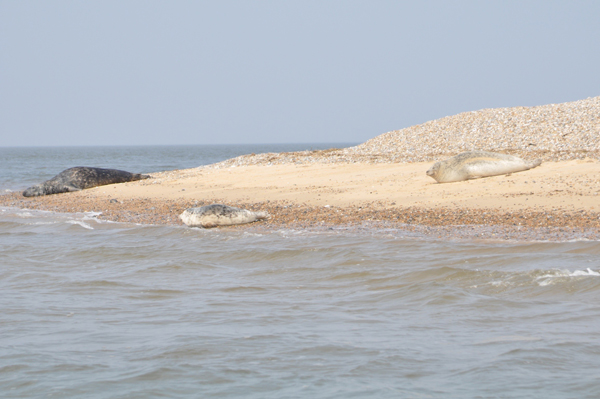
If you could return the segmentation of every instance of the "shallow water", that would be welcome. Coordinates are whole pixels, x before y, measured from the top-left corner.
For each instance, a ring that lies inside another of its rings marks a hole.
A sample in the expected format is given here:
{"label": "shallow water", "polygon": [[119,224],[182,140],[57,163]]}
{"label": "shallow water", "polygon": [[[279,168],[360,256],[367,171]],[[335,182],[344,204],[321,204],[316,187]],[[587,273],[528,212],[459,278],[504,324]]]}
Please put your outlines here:
{"label": "shallow water", "polygon": [[363,234],[339,229],[326,232],[278,231],[268,233],[226,232],[175,227],[126,225],[99,221],[92,215],[67,215],[3,209],[0,228],[2,266],[0,277],[1,384],[11,397],[88,397],[92,398],[147,397],[343,397],[596,397],[600,392],[597,369],[600,352],[600,283],[598,242],[540,243],[491,243],[445,242],[404,236],[400,230]]}
{"label": "shallow water", "polygon": [[99,220],[92,214],[67,214],[0,208],[0,397],[121,398],[195,398],[199,397],[310,398],[500,398],[597,398],[600,394],[598,367],[600,363],[600,243],[595,241],[549,242],[495,242],[436,239],[395,229],[377,230],[336,228],[325,231],[280,230],[268,232],[252,229],[241,232],[113,223]]}

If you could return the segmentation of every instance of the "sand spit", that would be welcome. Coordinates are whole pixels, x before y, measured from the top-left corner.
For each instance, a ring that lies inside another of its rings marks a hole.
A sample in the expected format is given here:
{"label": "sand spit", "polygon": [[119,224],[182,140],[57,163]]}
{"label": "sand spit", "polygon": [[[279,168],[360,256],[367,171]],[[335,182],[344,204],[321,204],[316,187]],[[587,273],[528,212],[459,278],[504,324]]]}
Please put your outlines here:
{"label": "sand spit", "polygon": [[[186,208],[219,203],[255,211],[268,211],[272,218],[258,223],[262,228],[322,229],[334,226],[413,229],[417,226],[445,227],[458,226],[502,226],[510,231],[522,233],[522,229],[531,228],[546,232],[542,235],[534,234],[535,239],[549,239],[567,232],[569,237],[600,239],[600,234],[590,233],[589,229],[600,231],[600,161],[589,159],[546,163],[534,169],[509,175],[453,183],[439,184],[424,174],[430,163],[396,164],[336,164],[249,166],[233,168],[180,170],[153,174],[154,179],[99,187],[78,192],[31,198],[22,197],[19,192],[0,197],[0,206],[6,206],[62,212],[101,212],[100,218],[120,222],[177,225],[182,224],[178,217]],[[575,233],[586,230],[586,234]]]}
{"label": "sand spit", "polygon": [[[461,226],[462,234],[475,238],[482,234],[488,238],[571,239],[575,238],[600,239],[600,97],[564,104],[484,110],[464,113],[381,135],[358,146],[345,149],[273,154],[253,154],[198,168],[152,173],[152,179],[99,187],[79,192],[24,199],[19,192],[0,197],[0,206],[67,212],[101,212],[100,218],[121,222],[180,225],[179,215],[187,208],[217,203],[271,214],[271,218],[253,225],[228,227],[228,229],[263,229],[398,228],[404,231],[430,231],[442,237],[451,237],[456,226]],[[440,185],[424,174],[434,161],[472,149],[503,152],[529,159],[544,159],[543,165],[531,170],[505,175]]]}

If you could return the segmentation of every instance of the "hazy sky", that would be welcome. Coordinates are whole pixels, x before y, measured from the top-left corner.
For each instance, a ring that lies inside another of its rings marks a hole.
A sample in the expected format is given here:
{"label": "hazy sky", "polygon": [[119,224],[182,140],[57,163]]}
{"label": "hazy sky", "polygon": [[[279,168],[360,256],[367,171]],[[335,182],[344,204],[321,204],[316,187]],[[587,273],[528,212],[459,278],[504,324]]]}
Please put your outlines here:
{"label": "hazy sky", "polygon": [[600,95],[600,1],[308,1],[150,1],[56,1],[0,0],[0,146],[275,143],[314,142],[362,142],[383,133],[465,111],[489,108],[567,102]]}

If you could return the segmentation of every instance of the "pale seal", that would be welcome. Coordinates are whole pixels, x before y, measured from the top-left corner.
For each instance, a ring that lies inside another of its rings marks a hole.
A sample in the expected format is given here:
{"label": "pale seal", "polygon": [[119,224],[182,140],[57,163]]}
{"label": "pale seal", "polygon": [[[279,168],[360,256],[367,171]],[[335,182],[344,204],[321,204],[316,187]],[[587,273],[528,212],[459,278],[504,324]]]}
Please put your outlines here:
{"label": "pale seal", "polygon": [[512,173],[527,170],[539,166],[542,161],[538,160],[530,162],[515,156],[505,154],[481,151],[468,151],[445,160],[437,162],[425,173],[440,183],[454,182],[492,176]]}
{"label": "pale seal", "polygon": [[141,174],[136,174],[124,171],[113,169],[107,169],[88,167],[74,167],[65,170],[51,179],[37,185],[28,188],[22,193],[26,197],[38,196],[77,191],[103,185],[134,181],[150,178],[150,176]]}
{"label": "pale seal", "polygon": [[258,220],[265,219],[270,215],[266,212],[256,212],[220,204],[214,204],[195,208],[188,208],[179,216],[183,223],[190,227],[199,227],[208,228],[212,227],[250,223]]}

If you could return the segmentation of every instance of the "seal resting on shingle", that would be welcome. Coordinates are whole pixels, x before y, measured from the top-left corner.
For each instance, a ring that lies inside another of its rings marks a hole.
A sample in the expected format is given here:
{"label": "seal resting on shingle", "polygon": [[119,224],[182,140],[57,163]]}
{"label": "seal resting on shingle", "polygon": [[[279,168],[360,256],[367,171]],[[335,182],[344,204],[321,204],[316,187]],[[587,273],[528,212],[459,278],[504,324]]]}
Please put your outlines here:
{"label": "seal resting on shingle", "polygon": [[212,227],[242,224],[254,222],[269,217],[269,213],[260,211],[256,212],[220,204],[214,204],[195,208],[188,208],[179,216],[183,223],[190,227],[199,227],[208,228]]}
{"label": "seal resting on shingle", "polygon": [[23,192],[23,196],[28,197],[78,191],[98,186],[141,180],[150,178],[150,175],[137,174],[115,169],[108,169],[89,167],[74,167],[65,170],[53,178],[42,183],[28,188]]}
{"label": "seal resting on shingle", "polygon": [[425,173],[440,183],[454,182],[485,177],[500,175],[523,171],[539,166],[542,162],[541,160],[531,161],[527,161],[515,156],[499,153],[480,151],[468,151],[445,160],[437,162]]}

